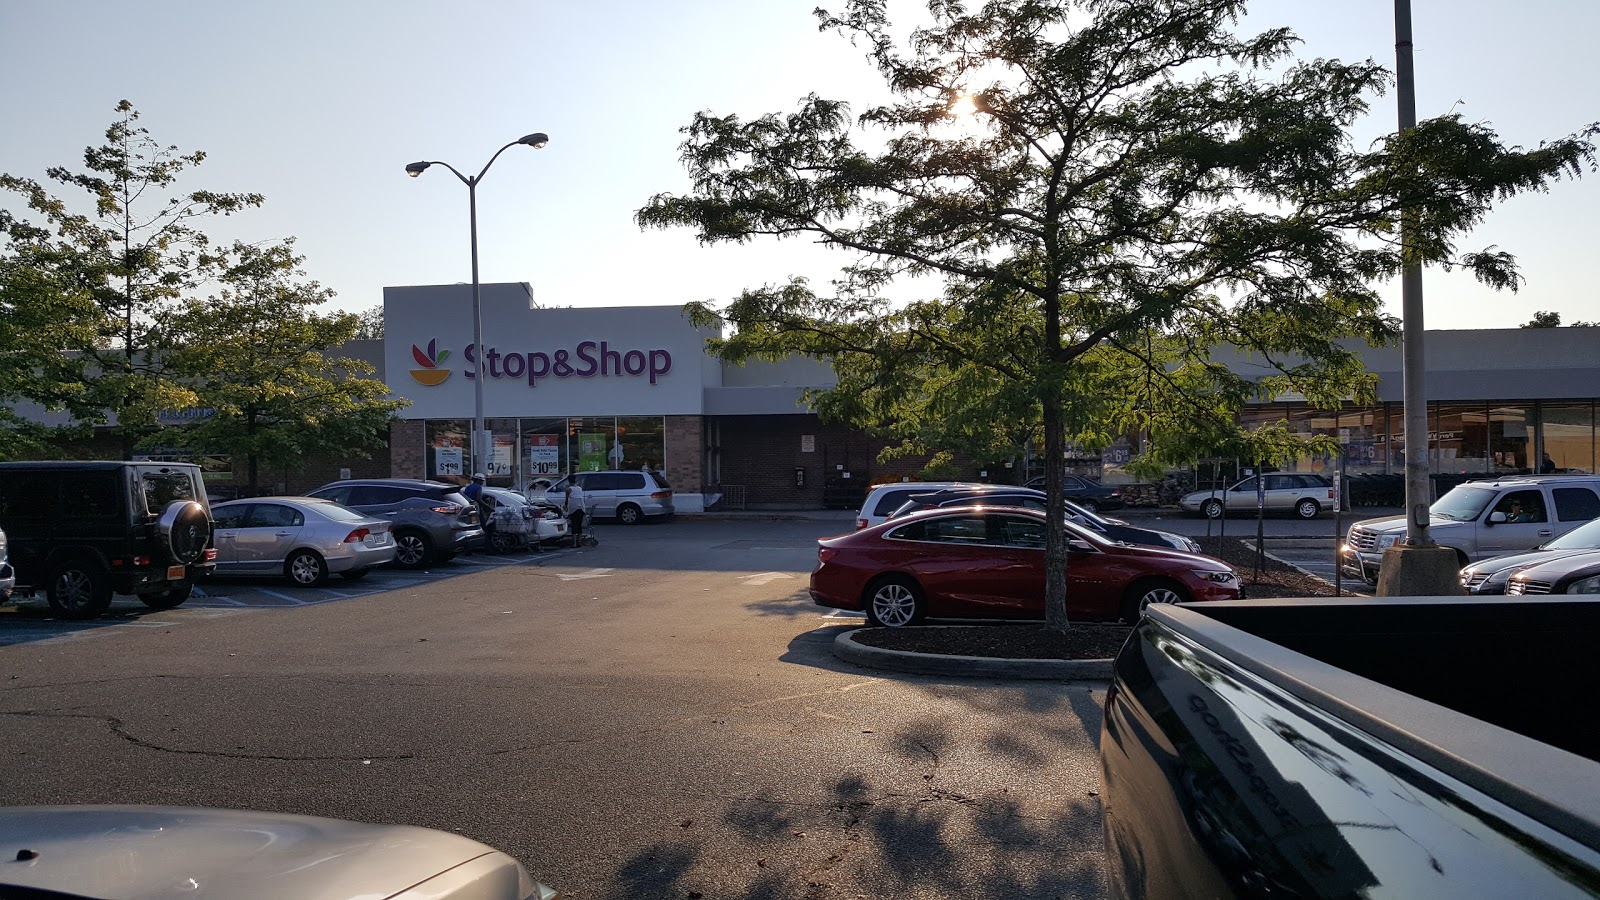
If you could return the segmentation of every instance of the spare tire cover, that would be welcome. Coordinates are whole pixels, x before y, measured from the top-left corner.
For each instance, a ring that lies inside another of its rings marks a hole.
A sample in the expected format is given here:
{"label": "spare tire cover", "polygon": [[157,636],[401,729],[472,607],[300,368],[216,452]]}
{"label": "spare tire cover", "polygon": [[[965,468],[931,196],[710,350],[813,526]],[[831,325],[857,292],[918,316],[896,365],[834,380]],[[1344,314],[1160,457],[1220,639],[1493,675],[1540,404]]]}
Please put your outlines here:
{"label": "spare tire cover", "polygon": [[199,502],[178,500],[169,503],[159,519],[160,532],[173,561],[191,564],[201,559],[211,535],[211,520]]}

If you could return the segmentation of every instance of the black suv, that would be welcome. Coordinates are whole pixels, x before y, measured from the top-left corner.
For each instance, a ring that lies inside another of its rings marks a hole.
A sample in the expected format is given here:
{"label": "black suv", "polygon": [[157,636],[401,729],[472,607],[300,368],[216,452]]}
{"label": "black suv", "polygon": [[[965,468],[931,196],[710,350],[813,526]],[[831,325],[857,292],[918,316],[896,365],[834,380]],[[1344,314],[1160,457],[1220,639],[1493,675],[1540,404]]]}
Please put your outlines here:
{"label": "black suv", "polygon": [[114,593],[135,594],[151,609],[174,608],[189,597],[195,580],[214,569],[213,524],[199,466],[184,463],[152,462],[50,461],[0,463],[0,528],[6,532],[19,590],[43,590],[50,605],[65,618],[90,619],[105,613]]}

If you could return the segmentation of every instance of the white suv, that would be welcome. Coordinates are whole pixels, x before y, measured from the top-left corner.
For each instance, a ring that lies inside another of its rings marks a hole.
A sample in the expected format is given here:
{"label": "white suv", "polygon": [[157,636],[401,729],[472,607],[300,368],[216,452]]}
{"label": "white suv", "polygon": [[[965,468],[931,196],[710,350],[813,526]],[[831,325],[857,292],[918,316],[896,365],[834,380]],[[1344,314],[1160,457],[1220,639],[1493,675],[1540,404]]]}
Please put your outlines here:
{"label": "white suv", "polygon": [[575,482],[583,489],[585,506],[597,517],[614,517],[623,524],[636,524],[647,518],[668,518],[674,514],[672,491],[664,475],[657,471],[641,469],[580,472],[562,479],[547,489],[546,496],[552,501],[558,503],[569,482]]}
{"label": "white suv", "polygon": [[885,522],[892,513],[910,499],[912,495],[936,492],[941,490],[977,487],[981,488],[987,486],[980,483],[946,482],[892,482],[878,485],[871,490],[865,500],[856,521],[856,529],[860,530]]}
{"label": "white suv", "polygon": [[[1462,567],[1479,560],[1536,547],[1600,516],[1600,476],[1557,475],[1553,476],[1518,476],[1495,480],[1462,483],[1439,498],[1430,508],[1429,535],[1439,546],[1455,549]],[[1404,540],[1408,526],[1405,515],[1356,522],[1349,530],[1346,543],[1338,552],[1343,573],[1376,585],[1383,550]]]}

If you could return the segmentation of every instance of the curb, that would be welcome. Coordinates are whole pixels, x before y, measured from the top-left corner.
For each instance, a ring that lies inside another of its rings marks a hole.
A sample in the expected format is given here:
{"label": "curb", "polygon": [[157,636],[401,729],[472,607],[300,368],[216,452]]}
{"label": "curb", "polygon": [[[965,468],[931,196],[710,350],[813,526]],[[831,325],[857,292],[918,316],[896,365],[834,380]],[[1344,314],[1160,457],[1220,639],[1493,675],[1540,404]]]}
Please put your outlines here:
{"label": "curb", "polygon": [[852,630],[838,634],[832,645],[833,654],[841,660],[865,667],[912,674],[1007,679],[1075,681],[1111,681],[1113,659],[1083,660],[1010,659],[964,656],[949,656],[890,650],[855,643]]}

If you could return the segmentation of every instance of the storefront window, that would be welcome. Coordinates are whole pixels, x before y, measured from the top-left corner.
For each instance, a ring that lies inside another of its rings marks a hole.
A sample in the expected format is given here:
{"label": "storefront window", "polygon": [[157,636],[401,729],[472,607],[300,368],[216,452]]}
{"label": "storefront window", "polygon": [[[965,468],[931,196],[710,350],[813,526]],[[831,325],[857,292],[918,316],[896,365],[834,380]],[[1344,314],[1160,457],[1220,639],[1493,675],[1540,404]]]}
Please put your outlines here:
{"label": "storefront window", "polygon": [[1518,406],[1494,406],[1487,411],[1487,430],[1494,473],[1527,474],[1533,471],[1530,459],[1531,446],[1529,425],[1531,409]]}
{"label": "storefront window", "polygon": [[1482,403],[1435,403],[1436,419],[1431,427],[1433,431],[1434,471],[1443,473],[1476,474],[1496,471],[1496,460],[1491,454],[1487,410]]}
{"label": "storefront window", "polygon": [[425,477],[451,483],[464,484],[471,473],[466,471],[469,454],[468,443],[472,420],[428,420],[426,424]]}
{"label": "storefront window", "polygon": [[1336,418],[1335,432],[1340,442],[1344,460],[1344,471],[1348,474],[1380,474],[1384,472],[1383,454],[1379,440],[1384,430],[1384,412],[1382,407],[1341,411]]}
{"label": "storefront window", "polygon": [[520,421],[520,452],[518,456],[519,471],[518,476],[524,488],[534,479],[542,477],[549,478],[552,482],[568,471],[567,458],[567,419],[563,417],[549,418],[525,418]]}
{"label": "storefront window", "polygon": [[621,449],[609,460],[611,468],[628,469],[644,467],[654,470],[662,470],[665,466],[665,447],[664,418],[659,417],[622,417],[617,419],[617,443]]}
{"label": "storefront window", "polygon": [[1594,407],[1589,401],[1574,402],[1550,402],[1542,404],[1540,413],[1543,448],[1552,464],[1540,468],[1554,468],[1557,472],[1596,473],[1596,437]]}
{"label": "storefront window", "polygon": [[624,452],[616,442],[615,419],[611,417],[587,417],[569,419],[569,453],[573,464],[572,471],[600,471],[611,468],[610,459],[622,456]]}
{"label": "storefront window", "polygon": [[513,418],[485,419],[485,428],[490,431],[492,443],[487,458],[483,463],[488,485],[502,487],[511,487],[515,485],[518,420]]}

